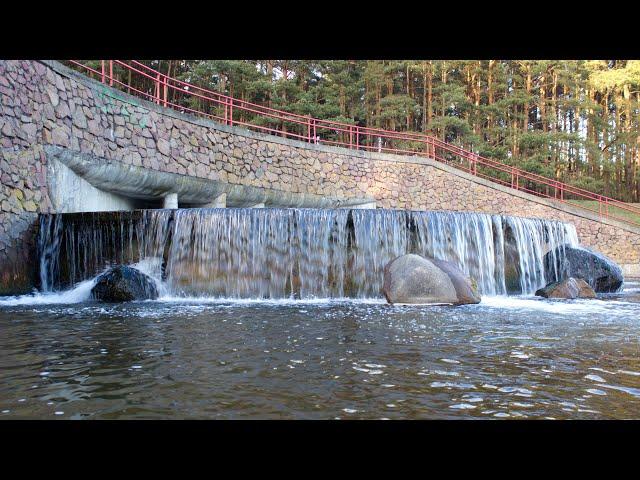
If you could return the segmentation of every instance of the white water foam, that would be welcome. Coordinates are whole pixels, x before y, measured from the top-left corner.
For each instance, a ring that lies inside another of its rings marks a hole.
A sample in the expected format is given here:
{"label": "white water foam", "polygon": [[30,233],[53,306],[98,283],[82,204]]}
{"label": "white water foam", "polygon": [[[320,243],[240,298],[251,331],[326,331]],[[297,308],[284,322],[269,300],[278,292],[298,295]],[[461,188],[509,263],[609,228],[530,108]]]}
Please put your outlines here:
{"label": "white water foam", "polygon": [[295,306],[310,305],[324,305],[345,303],[358,304],[367,304],[378,305],[387,303],[385,299],[377,298],[351,298],[347,297],[327,298],[307,298],[303,299],[285,298],[270,299],[258,298],[211,297],[185,296],[166,295],[160,297],[157,301],[168,303],[184,303],[207,304],[222,304],[245,305],[261,304],[266,305],[291,305]]}
{"label": "white water foam", "polygon": [[[556,301],[530,296],[483,296],[480,305],[468,305],[464,308],[486,307],[506,310],[523,311],[540,311],[564,315],[590,315],[595,313],[627,315],[636,311],[637,304],[621,301],[591,300]],[[240,306],[262,304],[260,305],[287,306],[349,304],[387,305],[385,298],[356,298],[346,297],[297,299],[293,298],[243,298],[208,296],[184,296],[171,294],[165,283],[158,280],[154,273],[155,265],[146,265],[142,262],[130,266],[151,275],[161,296],[155,301],[163,303],[188,304],[215,304]],[[73,288],[65,291],[57,292],[34,293],[25,295],[0,298],[0,306],[10,306],[58,304],[74,304],[91,300],[90,290],[95,286],[97,277],[79,283]],[[390,308],[431,308],[438,305],[389,305]]]}
{"label": "white water foam", "polygon": [[[35,292],[31,294],[16,296],[0,297],[0,306],[17,306],[63,304],[73,304],[85,302],[91,299],[91,291],[96,284],[98,278],[105,271],[91,279],[77,283],[73,288],[62,291]],[[167,288],[162,282],[157,279],[156,275],[159,268],[159,263],[153,259],[148,260],[146,259],[130,266],[150,276],[155,283],[161,296],[167,292]]]}
{"label": "white water foam", "polygon": [[637,305],[629,302],[597,300],[596,299],[564,301],[548,300],[531,296],[487,296],[482,298],[480,305],[493,308],[520,311],[540,311],[563,315],[583,315],[587,318],[595,313],[598,313],[611,315],[622,314],[626,315],[637,311]]}
{"label": "white water foam", "polygon": [[42,305],[47,304],[70,304],[83,302],[89,300],[91,295],[91,290],[96,284],[96,278],[81,282],[72,289],[60,292],[56,292],[36,293],[18,296],[13,296],[0,299],[0,306]]}

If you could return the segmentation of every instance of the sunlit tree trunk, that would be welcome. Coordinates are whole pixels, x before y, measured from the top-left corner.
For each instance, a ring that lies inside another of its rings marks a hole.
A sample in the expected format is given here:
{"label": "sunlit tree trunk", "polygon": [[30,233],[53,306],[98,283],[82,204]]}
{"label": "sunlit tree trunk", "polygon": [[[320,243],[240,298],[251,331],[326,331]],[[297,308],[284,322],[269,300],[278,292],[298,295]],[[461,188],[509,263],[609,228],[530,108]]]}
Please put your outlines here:
{"label": "sunlit tree trunk", "polygon": [[[496,61],[494,60],[489,60],[488,66],[487,83],[487,103],[490,108],[494,102],[494,91],[493,72]],[[490,143],[492,139],[493,119],[493,115],[490,110],[487,117],[487,130]]]}

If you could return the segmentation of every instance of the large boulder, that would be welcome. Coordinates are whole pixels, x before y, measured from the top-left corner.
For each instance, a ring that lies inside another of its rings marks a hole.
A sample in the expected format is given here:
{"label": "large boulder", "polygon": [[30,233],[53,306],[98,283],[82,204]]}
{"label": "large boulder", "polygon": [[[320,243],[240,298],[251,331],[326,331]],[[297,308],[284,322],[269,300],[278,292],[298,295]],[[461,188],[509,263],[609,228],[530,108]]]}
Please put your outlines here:
{"label": "large boulder", "polygon": [[546,286],[536,291],[535,295],[547,298],[573,299],[578,298],[595,298],[596,294],[587,282],[582,279],[576,279],[570,276],[570,278],[557,282],[551,282]]}
{"label": "large boulder", "polygon": [[426,304],[441,303],[459,305],[480,302],[480,297],[469,279],[457,266],[450,262],[433,259],[428,259],[412,253],[395,258],[385,266],[383,291],[388,303]]}
{"label": "large boulder", "polygon": [[553,281],[558,281],[570,277],[583,279],[597,292],[617,292],[622,286],[624,279],[621,267],[607,257],[599,253],[583,247],[572,247],[564,245],[548,252],[544,258],[545,277]]}
{"label": "large boulder", "polygon": [[153,279],[140,271],[134,268],[126,266],[116,266],[98,277],[96,284],[91,291],[92,298],[107,302],[119,302],[137,300],[157,299],[159,295],[157,288]]}

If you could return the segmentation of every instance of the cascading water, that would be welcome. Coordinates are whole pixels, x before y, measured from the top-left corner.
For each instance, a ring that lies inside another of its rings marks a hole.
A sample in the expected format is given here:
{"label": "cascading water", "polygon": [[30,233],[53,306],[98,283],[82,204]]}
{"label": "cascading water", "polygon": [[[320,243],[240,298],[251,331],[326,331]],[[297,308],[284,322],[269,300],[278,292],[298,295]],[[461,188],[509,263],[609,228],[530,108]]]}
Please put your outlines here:
{"label": "cascading water", "polygon": [[51,291],[54,286],[55,277],[59,275],[59,259],[62,217],[59,215],[43,215],[40,220],[38,250],[40,269],[40,281],[42,291]]}
{"label": "cascading water", "polygon": [[249,298],[318,298],[341,297],[369,298],[382,296],[383,270],[386,263],[399,255],[411,253],[452,261],[475,280],[482,294],[531,293],[545,284],[543,257],[546,252],[562,245],[578,246],[574,225],[554,221],[472,213],[331,209],[228,209],[149,210],[125,212],[41,215],[39,249],[41,257],[41,282],[43,291],[62,289],[91,278],[111,265],[137,263],[145,272],[160,280],[171,295]]}

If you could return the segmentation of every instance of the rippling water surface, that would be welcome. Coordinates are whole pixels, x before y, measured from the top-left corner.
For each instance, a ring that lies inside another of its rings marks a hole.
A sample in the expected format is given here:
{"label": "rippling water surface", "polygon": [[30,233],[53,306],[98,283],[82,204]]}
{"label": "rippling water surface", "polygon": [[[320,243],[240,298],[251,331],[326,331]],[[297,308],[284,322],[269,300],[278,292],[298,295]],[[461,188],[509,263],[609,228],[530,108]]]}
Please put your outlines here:
{"label": "rippling water surface", "polygon": [[458,307],[390,306],[378,301],[215,301],[172,299],[116,305],[93,303],[50,303],[75,301],[73,295],[0,301],[0,418],[125,419],[187,418],[350,419],[561,418],[584,419],[640,418],[640,289],[638,283],[628,283],[625,292],[590,301],[553,301],[527,297],[485,297],[480,305]]}

